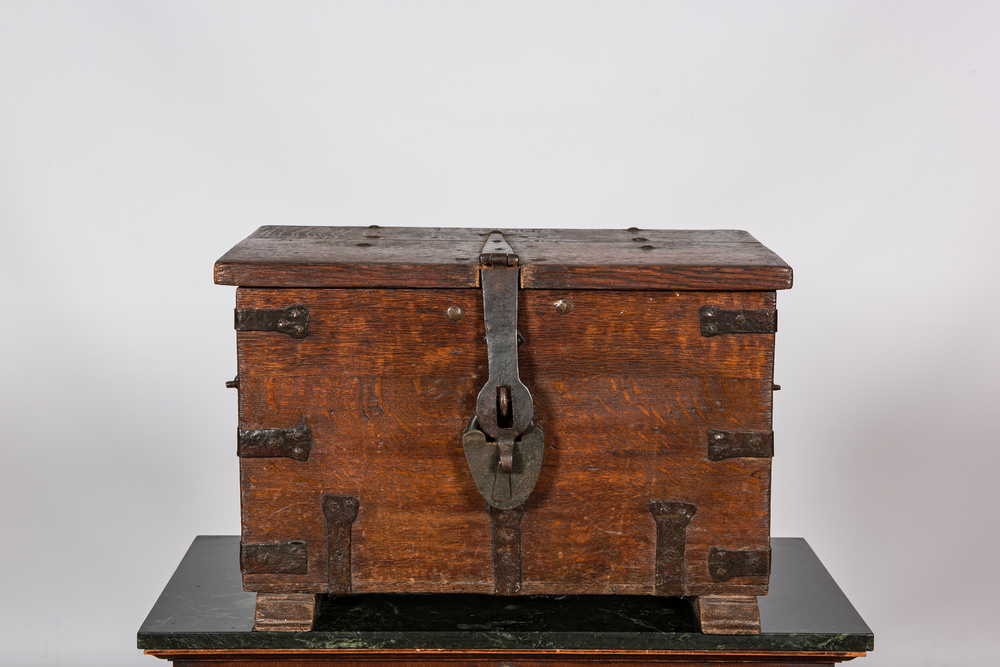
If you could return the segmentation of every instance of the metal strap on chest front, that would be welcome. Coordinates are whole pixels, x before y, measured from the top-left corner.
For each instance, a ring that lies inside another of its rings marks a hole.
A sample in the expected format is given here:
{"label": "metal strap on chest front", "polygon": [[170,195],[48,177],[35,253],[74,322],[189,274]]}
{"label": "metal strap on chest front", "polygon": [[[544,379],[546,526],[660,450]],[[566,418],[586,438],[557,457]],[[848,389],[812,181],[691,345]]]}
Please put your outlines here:
{"label": "metal strap on chest front", "polygon": [[519,278],[519,259],[499,231],[489,235],[480,257],[480,282],[482,287],[489,376],[478,396],[476,413],[463,436],[463,444],[468,462],[478,489],[490,506],[509,510],[520,505],[530,496],[539,475],[544,448],[542,431],[533,421],[533,406],[531,394],[519,377],[518,360],[518,344],[521,339],[517,326]]}
{"label": "metal strap on chest front", "polygon": [[517,319],[519,276],[518,257],[498,232],[490,235],[480,259],[482,268],[480,274],[483,295],[486,338],[488,352],[489,378],[478,396],[476,414],[480,429],[497,442],[500,456],[500,470],[511,473],[514,440],[528,429],[533,416],[533,405],[530,393],[519,377],[517,349],[518,342]]}

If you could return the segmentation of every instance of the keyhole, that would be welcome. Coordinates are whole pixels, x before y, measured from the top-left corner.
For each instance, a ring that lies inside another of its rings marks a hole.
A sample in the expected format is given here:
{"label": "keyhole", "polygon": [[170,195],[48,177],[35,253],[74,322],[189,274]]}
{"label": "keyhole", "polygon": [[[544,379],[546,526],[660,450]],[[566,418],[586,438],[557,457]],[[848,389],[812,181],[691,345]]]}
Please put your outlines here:
{"label": "keyhole", "polygon": [[499,428],[511,428],[513,423],[510,401],[510,389],[506,386],[497,386],[497,424]]}

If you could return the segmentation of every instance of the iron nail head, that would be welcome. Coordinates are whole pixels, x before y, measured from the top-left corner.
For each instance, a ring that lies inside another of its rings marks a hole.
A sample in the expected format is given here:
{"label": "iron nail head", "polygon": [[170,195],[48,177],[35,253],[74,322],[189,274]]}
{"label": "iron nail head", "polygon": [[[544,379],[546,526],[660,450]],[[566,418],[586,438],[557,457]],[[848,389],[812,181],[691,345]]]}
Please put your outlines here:
{"label": "iron nail head", "polygon": [[463,314],[462,309],[456,306],[452,306],[446,309],[446,316],[448,320],[452,322],[456,322],[460,320]]}
{"label": "iron nail head", "polygon": [[563,315],[567,314],[572,311],[574,307],[572,303],[565,299],[559,299],[555,304],[555,308],[559,314]]}

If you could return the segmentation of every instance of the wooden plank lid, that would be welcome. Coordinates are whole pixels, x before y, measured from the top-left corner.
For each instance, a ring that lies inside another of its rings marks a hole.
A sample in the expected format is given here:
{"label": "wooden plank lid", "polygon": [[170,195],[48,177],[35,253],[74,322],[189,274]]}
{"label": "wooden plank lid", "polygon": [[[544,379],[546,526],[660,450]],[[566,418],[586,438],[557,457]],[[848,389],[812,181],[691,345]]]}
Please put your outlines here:
{"label": "wooden plank lid", "polygon": [[775,290],[792,287],[792,270],[783,260],[743,230],[653,230],[503,229],[368,227],[263,226],[230,250],[215,265],[215,283],[250,287],[425,288],[475,288],[478,284],[479,256],[490,233],[500,232],[519,259],[523,289]]}

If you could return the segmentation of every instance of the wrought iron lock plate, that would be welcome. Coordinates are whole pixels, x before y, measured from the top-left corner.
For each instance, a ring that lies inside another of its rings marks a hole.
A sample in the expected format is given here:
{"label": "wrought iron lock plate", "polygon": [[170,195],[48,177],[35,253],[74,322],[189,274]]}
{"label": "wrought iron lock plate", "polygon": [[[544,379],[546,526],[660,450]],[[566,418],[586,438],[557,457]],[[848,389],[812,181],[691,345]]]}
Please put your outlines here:
{"label": "wrought iron lock plate", "polygon": [[480,257],[480,281],[482,286],[489,376],[477,398],[476,414],[463,435],[463,447],[477,487],[489,505],[501,509],[511,509],[523,503],[531,493],[539,474],[544,447],[543,431],[533,421],[533,407],[531,394],[519,377],[517,352],[519,340],[517,321],[519,279],[519,259],[498,231],[489,235]]}
{"label": "wrought iron lock plate", "polygon": [[500,460],[501,451],[495,442],[488,442],[484,433],[477,428],[477,418],[473,417],[463,436],[463,449],[478,490],[490,505],[499,509],[511,509],[519,506],[525,502],[534,488],[541,470],[541,465],[544,452],[544,435],[542,430],[534,421],[513,445],[511,470],[503,471]]}

